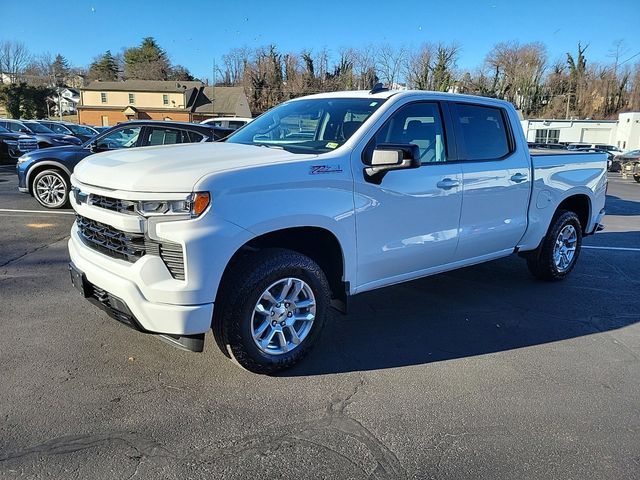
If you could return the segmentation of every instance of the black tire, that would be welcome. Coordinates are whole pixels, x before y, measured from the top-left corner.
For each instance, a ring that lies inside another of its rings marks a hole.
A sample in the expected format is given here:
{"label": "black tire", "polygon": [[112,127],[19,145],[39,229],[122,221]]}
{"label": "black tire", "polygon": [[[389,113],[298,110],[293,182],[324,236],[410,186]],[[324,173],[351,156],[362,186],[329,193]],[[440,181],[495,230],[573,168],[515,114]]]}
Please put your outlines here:
{"label": "black tire", "polygon": [[634,176],[633,177],[636,182],[640,183],[640,175],[634,174]]}
{"label": "black tire", "polygon": [[[50,209],[57,209],[66,207],[68,205],[70,188],[68,179],[65,173],[58,169],[49,169],[39,172],[34,178],[31,185],[31,191],[35,199],[43,206]],[[56,194],[47,195],[45,190],[48,184],[52,185],[56,185]]]}
{"label": "black tire", "polygon": [[[270,374],[291,367],[297,363],[307,354],[319,337],[329,311],[330,301],[330,288],[325,274],[315,261],[308,257],[294,251],[283,249],[266,249],[250,253],[238,260],[224,277],[216,300],[212,327],[217,344],[225,354],[242,367],[255,373]],[[304,281],[310,288],[315,298],[315,317],[310,329],[299,345],[284,353],[270,355],[261,350],[253,339],[252,329],[254,310],[263,293],[272,285],[280,280],[292,277]]]}
{"label": "black tire", "polygon": [[[538,249],[527,256],[527,265],[531,273],[539,279],[547,281],[558,281],[563,279],[570,274],[575,266],[579,256],[582,243],[582,227],[578,217],[573,211],[559,211],[554,217],[547,233]],[[577,237],[574,254],[568,267],[564,269],[560,269],[556,264],[554,257],[554,249],[560,233],[568,224],[574,227]]]}

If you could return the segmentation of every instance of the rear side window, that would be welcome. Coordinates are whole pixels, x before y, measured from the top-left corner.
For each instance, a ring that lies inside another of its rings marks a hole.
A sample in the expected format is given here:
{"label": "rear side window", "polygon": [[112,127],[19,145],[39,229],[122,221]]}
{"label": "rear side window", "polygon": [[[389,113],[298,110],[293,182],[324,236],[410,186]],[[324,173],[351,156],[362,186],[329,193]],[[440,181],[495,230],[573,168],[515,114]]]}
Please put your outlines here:
{"label": "rear side window", "polygon": [[454,120],[459,136],[458,141],[462,143],[463,159],[469,161],[499,159],[509,154],[511,150],[508,133],[502,109],[484,106],[465,104],[456,104],[454,110]]}
{"label": "rear side window", "polygon": [[189,132],[184,132],[184,134],[189,136],[189,141],[193,143],[201,142],[204,138],[204,135],[201,134],[197,132],[191,131],[187,131]]}
{"label": "rear side window", "polygon": [[183,140],[183,132],[178,130],[160,127],[151,127],[147,134],[147,146],[167,145],[183,143],[187,143],[189,142],[188,138]]}

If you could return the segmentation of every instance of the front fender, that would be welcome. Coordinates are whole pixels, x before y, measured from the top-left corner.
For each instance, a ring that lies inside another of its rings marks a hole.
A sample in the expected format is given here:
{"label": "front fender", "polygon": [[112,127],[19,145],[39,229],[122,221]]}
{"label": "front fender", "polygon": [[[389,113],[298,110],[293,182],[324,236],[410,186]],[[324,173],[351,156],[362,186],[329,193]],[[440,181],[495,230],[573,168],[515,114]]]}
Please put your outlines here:
{"label": "front fender", "polygon": [[356,268],[356,240],[353,191],[353,183],[350,170],[341,160],[333,159],[331,164],[336,167],[332,173],[314,175],[310,173],[313,165],[321,162],[313,160],[233,171],[221,172],[201,182],[196,188],[200,190],[209,190],[212,194],[212,207],[217,215],[257,236],[289,228],[300,227],[317,227],[327,230],[337,238],[343,251],[345,280],[354,283]]}

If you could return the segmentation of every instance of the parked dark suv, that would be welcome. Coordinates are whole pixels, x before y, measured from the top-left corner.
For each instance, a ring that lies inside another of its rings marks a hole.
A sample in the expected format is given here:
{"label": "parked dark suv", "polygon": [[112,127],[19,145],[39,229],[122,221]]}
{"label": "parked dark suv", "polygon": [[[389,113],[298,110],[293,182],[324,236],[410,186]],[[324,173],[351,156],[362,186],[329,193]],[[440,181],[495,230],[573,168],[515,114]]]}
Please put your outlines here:
{"label": "parked dark suv", "polygon": [[75,123],[50,120],[38,120],[38,122],[56,133],[74,136],[78,138],[84,143],[99,133],[98,131],[89,126],[76,124]]}
{"label": "parked dark suv", "polygon": [[117,125],[81,145],[73,145],[39,150],[23,156],[18,160],[17,169],[19,184],[18,188],[21,192],[31,194],[42,205],[48,208],[61,208],[67,204],[70,185],[70,177],[75,166],[83,159],[91,154],[115,149],[187,143],[209,142],[225,138],[233,130],[209,125],[162,121],[132,121]]}
{"label": "parked dark suv", "polygon": [[32,136],[25,134],[12,132],[0,126],[0,163],[14,163],[21,156],[25,154],[38,149],[37,140]]}
{"label": "parked dark suv", "polygon": [[76,137],[69,135],[58,134],[33,120],[22,120],[0,119],[0,126],[17,133],[23,133],[35,137],[38,143],[39,149],[64,145],[79,145],[83,142]]}

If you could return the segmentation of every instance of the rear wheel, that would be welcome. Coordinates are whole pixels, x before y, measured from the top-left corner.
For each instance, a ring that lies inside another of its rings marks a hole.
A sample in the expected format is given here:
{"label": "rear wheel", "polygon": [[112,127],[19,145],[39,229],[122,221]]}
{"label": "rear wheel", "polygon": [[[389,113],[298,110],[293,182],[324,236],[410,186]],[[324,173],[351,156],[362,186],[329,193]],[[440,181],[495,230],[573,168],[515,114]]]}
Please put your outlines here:
{"label": "rear wheel", "polygon": [[33,195],[40,204],[47,208],[55,209],[63,207],[67,205],[69,192],[69,183],[66,177],[61,171],[54,169],[49,169],[38,173],[34,179],[32,185],[32,191]]}
{"label": "rear wheel", "polygon": [[558,213],[554,218],[544,239],[538,249],[527,256],[527,265],[532,274],[541,280],[555,281],[564,279],[574,268],[580,253],[582,242],[582,226],[576,214],[570,211],[564,211]]}
{"label": "rear wheel", "polygon": [[635,173],[633,177],[636,182],[640,183],[640,175],[636,174]]}
{"label": "rear wheel", "polygon": [[226,355],[230,357],[245,369],[258,373],[271,373],[293,366],[305,356],[318,338],[323,327],[330,303],[329,285],[324,273],[311,258],[293,251],[282,249],[266,249],[248,255],[237,262],[225,278],[214,309],[213,330],[218,344]]}

